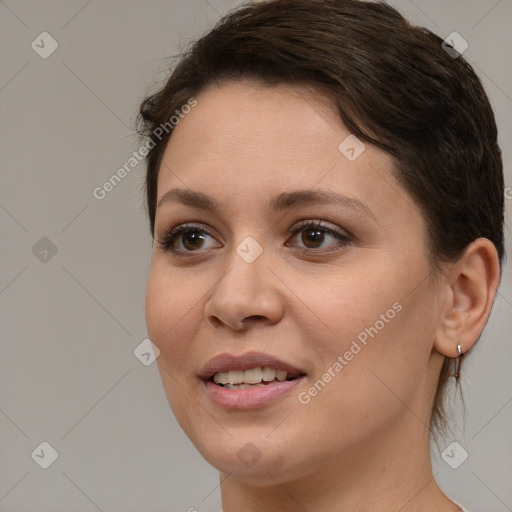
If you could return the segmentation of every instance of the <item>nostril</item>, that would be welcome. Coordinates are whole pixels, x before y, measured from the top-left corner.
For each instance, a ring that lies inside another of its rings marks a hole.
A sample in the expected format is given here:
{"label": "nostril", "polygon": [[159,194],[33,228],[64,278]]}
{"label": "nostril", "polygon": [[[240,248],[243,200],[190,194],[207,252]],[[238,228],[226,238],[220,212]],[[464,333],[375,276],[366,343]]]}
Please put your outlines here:
{"label": "nostril", "polygon": [[218,317],[214,316],[210,316],[209,319],[210,323],[215,327],[219,327],[222,326],[223,323]]}

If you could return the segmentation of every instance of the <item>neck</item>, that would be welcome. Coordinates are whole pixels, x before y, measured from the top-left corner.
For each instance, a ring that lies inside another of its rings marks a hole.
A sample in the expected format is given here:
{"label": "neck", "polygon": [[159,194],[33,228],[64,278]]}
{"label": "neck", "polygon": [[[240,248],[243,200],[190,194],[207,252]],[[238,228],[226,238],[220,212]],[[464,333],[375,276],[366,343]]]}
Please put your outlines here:
{"label": "neck", "polygon": [[390,425],[384,434],[381,429],[373,439],[365,439],[363,443],[338,454],[330,454],[321,460],[308,461],[302,475],[292,479],[287,478],[291,471],[280,470],[276,471],[271,467],[261,468],[257,486],[247,479],[239,479],[234,475],[221,475],[221,490],[224,512],[233,512],[241,510],[248,512],[289,512],[301,510],[314,510],[318,512],[361,512],[371,510],[375,512],[388,512],[393,509],[402,512],[428,512],[434,510],[441,512],[460,512],[460,508],[445,496],[435,481],[430,460],[430,440],[428,428],[411,411],[406,411],[401,419],[402,428],[397,428],[397,424]]}

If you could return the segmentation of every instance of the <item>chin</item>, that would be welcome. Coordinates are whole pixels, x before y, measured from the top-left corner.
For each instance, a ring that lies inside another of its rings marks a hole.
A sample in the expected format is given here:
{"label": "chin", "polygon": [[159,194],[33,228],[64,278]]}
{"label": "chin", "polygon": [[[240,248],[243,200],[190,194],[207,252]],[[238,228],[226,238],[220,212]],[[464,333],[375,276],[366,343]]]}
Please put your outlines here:
{"label": "chin", "polygon": [[294,440],[293,433],[283,431],[280,436],[269,436],[269,429],[263,428],[258,430],[252,427],[228,433],[223,431],[221,436],[211,436],[205,431],[185,431],[194,445],[204,459],[212,466],[220,472],[240,481],[244,481],[255,486],[272,486],[287,481],[306,476],[311,467],[307,460],[307,451],[295,449],[300,441]]}

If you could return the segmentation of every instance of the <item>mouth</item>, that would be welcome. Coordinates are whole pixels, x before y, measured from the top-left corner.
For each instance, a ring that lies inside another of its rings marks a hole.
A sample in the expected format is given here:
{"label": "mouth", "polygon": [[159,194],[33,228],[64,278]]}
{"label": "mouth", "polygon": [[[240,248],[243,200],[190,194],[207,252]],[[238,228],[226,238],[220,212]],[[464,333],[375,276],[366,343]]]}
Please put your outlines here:
{"label": "mouth", "polygon": [[306,376],[305,372],[290,364],[268,355],[259,353],[248,353],[241,356],[234,356],[230,354],[222,354],[209,361],[200,375],[204,382],[208,396],[214,403],[224,408],[234,410],[245,410],[262,407],[287,393],[299,383]]}
{"label": "mouth", "polygon": [[210,381],[227,389],[239,389],[237,390],[247,389],[269,385],[275,381],[280,382],[294,380],[304,375],[299,373],[288,373],[287,371],[269,366],[252,368],[244,371],[240,370],[232,370],[225,372],[218,372],[211,376]]}

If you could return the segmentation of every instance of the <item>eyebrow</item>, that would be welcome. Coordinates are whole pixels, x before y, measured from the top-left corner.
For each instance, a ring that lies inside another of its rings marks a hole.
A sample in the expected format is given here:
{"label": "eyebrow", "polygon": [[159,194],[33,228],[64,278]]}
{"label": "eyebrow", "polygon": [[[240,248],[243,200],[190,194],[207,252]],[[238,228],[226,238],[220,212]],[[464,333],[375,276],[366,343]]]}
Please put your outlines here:
{"label": "eyebrow", "polygon": [[[339,194],[333,191],[304,189],[291,192],[282,192],[270,200],[268,207],[271,212],[278,212],[302,205],[317,204],[337,204],[343,207],[355,210],[364,215],[377,220],[371,209],[364,202],[357,198]],[[169,202],[177,202],[195,208],[212,211],[219,211],[222,209],[219,203],[214,199],[203,193],[186,189],[180,189],[174,188],[165,193],[158,202],[157,208],[163,204]]]}

